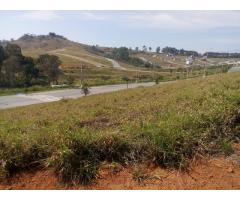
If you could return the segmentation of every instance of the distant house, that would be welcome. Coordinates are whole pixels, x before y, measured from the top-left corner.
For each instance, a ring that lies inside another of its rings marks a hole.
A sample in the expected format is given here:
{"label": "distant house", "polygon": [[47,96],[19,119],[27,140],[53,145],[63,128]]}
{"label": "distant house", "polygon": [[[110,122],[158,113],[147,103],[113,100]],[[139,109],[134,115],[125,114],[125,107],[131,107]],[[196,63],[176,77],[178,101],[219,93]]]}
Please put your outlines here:
{"label": "distant house", "polygon": [[188,65],[192,65],[193,63],[193,58],[192,57],[188,57],[187,59],[186,57],[186,64]]}

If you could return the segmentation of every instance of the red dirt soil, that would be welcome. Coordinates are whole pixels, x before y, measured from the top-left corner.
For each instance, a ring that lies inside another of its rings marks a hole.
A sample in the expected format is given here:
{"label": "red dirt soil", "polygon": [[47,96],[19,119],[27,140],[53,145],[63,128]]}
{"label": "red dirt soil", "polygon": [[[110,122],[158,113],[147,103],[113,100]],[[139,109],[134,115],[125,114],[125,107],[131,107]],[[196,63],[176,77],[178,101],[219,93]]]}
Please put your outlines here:
{"label": "red dirt soil", "polygon": [[0,184],[0,189],[29,189],[33,190],[44,189],[240,189],[240,145],[238,145],[234,154],[228,157],[222,156],[197,159],[197,161],[192,161],[190,166],[188,172],[181,172],[177,170],[169,170],[147,164],[128,167],[123,167],[117,164],[113,165],[106,163],[101,167],[98,179],[93,184],[85,186],[80,185],[74,186],[65,185],[59,181],[56,175],[50,170],[40,170],[32,172],[24,172],[17,174],[5,182]]}

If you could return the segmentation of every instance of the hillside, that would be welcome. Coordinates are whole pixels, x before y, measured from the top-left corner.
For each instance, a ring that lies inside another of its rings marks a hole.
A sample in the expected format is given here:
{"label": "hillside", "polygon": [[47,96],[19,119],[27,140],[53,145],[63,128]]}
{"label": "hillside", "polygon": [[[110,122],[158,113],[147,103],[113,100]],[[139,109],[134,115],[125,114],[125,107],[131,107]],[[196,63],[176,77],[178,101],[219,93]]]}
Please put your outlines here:
{"label": "hillside", "polygon": [[[111,166],[127,166],[139,163],[153,163],[158,166],[167,168],[188,169],[190,161],[199,156],[222,154],[229,155],[233,153],[233,143],[239,141],[239,126],[240,78],[239,74],[235,73],[179,81],[165,85],[158,85],[147,88],[140,88],[100,95],[95,95],[74,100],[64,100],[57,102],[5,110],[0,112],[0,146],[0,177],[7,177],[18,171],[34,167],[54,170],[55,174],[66,183],[72,182],[86,184],[98,178],[99,169],[103,162],[110,162]],[[140,172],[132,176],[140,179],[142,174]]]}
{"label": "hillside", "polygon": [[[71,41],[64,37],[51,32],[47,35],[34,35],[26,34],[18,39],[11,42],[16,44],[20,46],[24,55],[26,56],[37,57],[42,54],[53,54],[58,56],[62,62],[61,68],[65,76],[59,82],[66,82],[67,77],[71,77],[74,81],[74,85],[80,85],[80,80],[84,75],[84,79],[91,85],[113,84],[118,83],[123,83],[122,78],[128,76],[132,82],[139,81],[147,81],[155,79],[154,78],[153,74],[149,69],[145,68],[141,68],[124,63],[114,61],[105,57],[105,52],[112,51],[112,48],[108,48],[98,47],[100,51],[93,51],[91,46]],[[164,80],[170,80],[175,77],[169,73],[163,72],[157,72],[156,75],[162,75]],[[81,68],[83,68],[83,71],[81,75]]]}
{"label": "hillside", "polygon": [[[137,53],[132,50],[125,48],[129,55],[127,60],[122,60],[114,56],[113,51],[117,57],[120,53],[119,49],[106,47],[91,46],[74,42],[60,35],[54,33],[50,33],[47,35],[34,35],[26,34],[16,40],[10,41],[21,47],[23,55],[36,58],[42,54],[50,54],[57,55],[61,61],[61,76],[59,76],[58,83],[67,85],[69,87],[80,86],[83,81],[90,85],[100,85],[125,83],[126,78],[131,82],[167,81],[172,80],[190,78],[188,77],[206,76],[204,75],[226,72],[229,67],[228,65],[218,67],[219,61],[202,61],[201,58],[196,58],[194,64],[190,67],[185,64],[186,56],[180,56],[170,57],[165,54],[158,54],[150,52],[145,53],[140,51]],[[7,91],[0,92],[0,94],[12,93]],[[12,92],[19,91],[18,87]],[[24,91],[25,89],[19,90]],[[6,44],[6,42],[1,44]]]}

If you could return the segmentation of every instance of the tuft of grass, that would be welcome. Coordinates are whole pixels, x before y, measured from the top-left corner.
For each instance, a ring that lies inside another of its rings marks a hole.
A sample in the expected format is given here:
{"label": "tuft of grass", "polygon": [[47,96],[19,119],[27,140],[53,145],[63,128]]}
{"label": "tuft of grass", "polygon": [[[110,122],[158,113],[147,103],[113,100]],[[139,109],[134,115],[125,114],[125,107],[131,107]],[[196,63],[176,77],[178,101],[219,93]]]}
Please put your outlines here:
{"label": "tuft of grass", "polygon": [[232,144],[232,141],[230,141],[226,139],[221,139],[219,142],[220,148],[222,152],[226,155],[230,155],[234,152]]}
{"label": "tuft of grass", "polygon": [[145,180],[149,178],[149,176],[146,171],[146,170],[140,168],[136,168],[133,172],[132,177],[134,181],[136,181],[140,184],[144,182],[144,180]]}

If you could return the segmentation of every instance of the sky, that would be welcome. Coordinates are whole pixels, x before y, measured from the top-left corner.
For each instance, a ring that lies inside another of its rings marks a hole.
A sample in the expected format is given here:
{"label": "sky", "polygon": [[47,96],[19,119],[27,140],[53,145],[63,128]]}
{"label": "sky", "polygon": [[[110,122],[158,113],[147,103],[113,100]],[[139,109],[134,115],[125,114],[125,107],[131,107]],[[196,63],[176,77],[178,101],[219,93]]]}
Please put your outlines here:
{"label": "sky", "polygon": [[51,31],[64,36],[71,40],[85,44],[105,46],[118,47],[123,46],[135,48],[135,47],[150,46],[154,49],[158,46],[162,47],[169,46],[179,48],[183,48],[187,50],[195,50],[202,53],[208,51],[231,52],[240,52],[240,11],[0,11],[0,21],[1,27],[0,36],[0,40],[16,39],[26,33],[35,34],[47,34]]}

